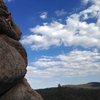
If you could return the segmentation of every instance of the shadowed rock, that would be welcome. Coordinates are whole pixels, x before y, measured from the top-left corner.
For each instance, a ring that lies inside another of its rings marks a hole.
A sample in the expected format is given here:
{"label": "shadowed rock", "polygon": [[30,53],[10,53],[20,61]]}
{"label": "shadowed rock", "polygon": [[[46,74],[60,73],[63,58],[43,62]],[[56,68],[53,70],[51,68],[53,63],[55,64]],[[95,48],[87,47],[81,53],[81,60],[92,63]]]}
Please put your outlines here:
{"label": "shadowed rock", "polygon": [[41,96],[35,91],[31,88],[27,81],[24,77],[27,71],[26,69],[27,65],[27,54],[24,48],[19,41],[19,40],[21,36],[21,32],[20,30],[13,21],[11,17],[11,15],[8,11],[7,8],[4,3],[3,0],[0,0],[0,100],[43,100]]}
{"label": "shadowed rock", "polygon": [[11,89],[10,88],[9,92],[5,93],[5,95],[3,95],[0,99],[1,100],[43,100],[41,96],[35,91],[34,92],[32,88],[31,90],[31,88],[27,82],[26,79],[22,79],[20,82]]}

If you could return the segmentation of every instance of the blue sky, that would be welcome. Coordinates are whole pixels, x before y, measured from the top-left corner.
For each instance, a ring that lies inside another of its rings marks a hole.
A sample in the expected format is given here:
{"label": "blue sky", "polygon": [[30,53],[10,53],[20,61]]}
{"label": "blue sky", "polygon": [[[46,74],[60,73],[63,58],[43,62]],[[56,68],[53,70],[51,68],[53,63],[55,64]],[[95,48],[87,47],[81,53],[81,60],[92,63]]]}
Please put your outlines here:
{"label": "blue sky", "polygon": [[12,14],[13,18],[23,33],[22,37],[20,41],[23,44],[27,51],[28,57],[28,65],[27,69],[28,71],[26,77],[33,88],[40,88],[53,87],[58,85],[59,83],[63,85],[64,84],[76,84],[85,83],[93,81],[97,81],[100,82],[100,0],[5,0],[6,3],[8,7]]}

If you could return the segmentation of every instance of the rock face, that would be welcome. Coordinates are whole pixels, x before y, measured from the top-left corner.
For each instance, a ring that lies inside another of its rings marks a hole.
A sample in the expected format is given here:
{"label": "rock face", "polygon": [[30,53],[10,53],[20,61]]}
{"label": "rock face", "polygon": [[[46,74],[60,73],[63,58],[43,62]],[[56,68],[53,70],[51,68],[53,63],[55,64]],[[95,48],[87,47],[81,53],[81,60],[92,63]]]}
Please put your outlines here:
{"label": "rock face", "polygon": [[41,96],[35,91],[34,92],[32,88],[31,90],[31,88],[27,82],[26,79],[23,78],[19,83],[12,88],[0,98],[0,100],[43,100]]}
{"label": "rock face", "polygon": [[41,96],[35,91],[31,88],[27,81],[24,77],[27,71],[26,69],[27,65],[27,56],[26,52],[24,48],[19,41],[21,35],[21,31],[19,29],[13,21],[11,17],[11,15],[8,10],[3,1],[4,0],[0,0],[0,100],[43,100]]}

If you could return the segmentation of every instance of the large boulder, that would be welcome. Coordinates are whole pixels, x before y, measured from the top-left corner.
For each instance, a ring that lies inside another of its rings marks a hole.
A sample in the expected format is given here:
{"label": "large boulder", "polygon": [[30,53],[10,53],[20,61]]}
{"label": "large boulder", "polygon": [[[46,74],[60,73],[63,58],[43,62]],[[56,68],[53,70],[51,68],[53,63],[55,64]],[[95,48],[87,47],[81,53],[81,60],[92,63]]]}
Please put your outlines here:
{"label": "large boulder", "polygon": [[27,61],[27,57],[25,49],[23,47],[20,43],[21,42],[15,41],[17,40],[12,39],[7,36],[3,34],[4,35],[0,35],[0,100],[43,100],[41,96],[35,91],[32,89],[24,77],[26,73]]}
{"label": "large boulder", "polygon": [[26,79],[22,79],[18,84],[11,89],[6,93],[4,94],[6,95],[1,96],[0,100],[43,100],[41,96],[35,91],[31,88],[29,84],[28,84]]}
{"label": "large boulder", "polygon": [[14,22],[11,15],[8,10],[3,0],[0,0],[0,100],[43,100],[41,96],[35,91],[31,88],[27,81],[24,77],[27,71],[26,69],[27,65],[27,55],[26,51],[19,41],[22,33],[19,28]]}
{"label": "large boulder", "polygon": [[[3,38],[3,35],[1,35],[0,38],[0,95],[4,94],[7,90],[9,90],[12,86],[16,84],[25,76],[26,72],[26,65],[23,58],[22,57],[15,48],[10,45],[6,42],[5,41]],[[7,35],[6,38],[8,39]]]}
{"label": "large boulder", "polygon": [[17,40],[12,39],[4,34],[0,35],[0,100],[43,100],[41,96],[35,91],[31,88],[27,81],[24,77],[26,73],[27,61],[27,57],[26,52],[24,48],[20,43],[21,42],[15,41]]}

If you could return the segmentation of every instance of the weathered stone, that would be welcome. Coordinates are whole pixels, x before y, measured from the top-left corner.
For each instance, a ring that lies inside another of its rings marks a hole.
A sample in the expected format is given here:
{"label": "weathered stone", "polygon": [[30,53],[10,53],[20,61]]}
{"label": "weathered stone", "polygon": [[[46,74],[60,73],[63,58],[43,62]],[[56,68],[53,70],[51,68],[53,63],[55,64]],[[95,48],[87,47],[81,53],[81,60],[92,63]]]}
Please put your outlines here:
{"label": "weathered stone", "polygon": [[9,37],[4,34],[0,35],[0,36],[4,41],[17,50],[18,54],[19,52],[20,54],[23,58],[26,65],[27,67],[27,54],[25,49],[20,42],[13,39]]}
{"label": "weathered stone", "polygon": [[[20,43],[21,42],[19,42],[15,40],[10,38],[4,34],[3,34],[1,35],[0,36],[0,100],[43,100],[41,96],[35,91],[33,90],[27,82],[25,78],[24,77],[26,73],[27,61],[27,57],[26,52],[24,48]],[[21,47],[21,52],[20,50]],[[22,52],[23,50],[23,54]]]}
{"label": "weathered stone", "polygon": [[21,80],[17,85],[16,85],[6,93],[5,92],[5,96],[4,94],[0,99],[1,100],[43,100],[41,96],[35,91],[32,89],[31,88],[29,84],[27,83],[26,79]]}
{"label": "weathered stone", "polygon": [[[8,10],[3,1],[4,0],[0,0],[0,19],[1,17],[0,24],[0,100],[43,100],[41,96],[35,91],[31,88],[27,81],[24,77],[27,71],[26,69],[27,65],[27,55],[26,51],[19,41],[21,34],[20,30],[13,21],[10,15]],[[3,22],[2,20],[4,20],[4,24]]]}
{"label": "weathered stone", "polygon": [[[0,38],[0,95],[5,92],[9,89],[24,77],[26,73],[26,65],[23,58],[20,54],[16,49],[17,48],[15,48],[11,46],[6,42],[4,40],[1,35]],[[7,36],[6,37],[7,39]]]}

